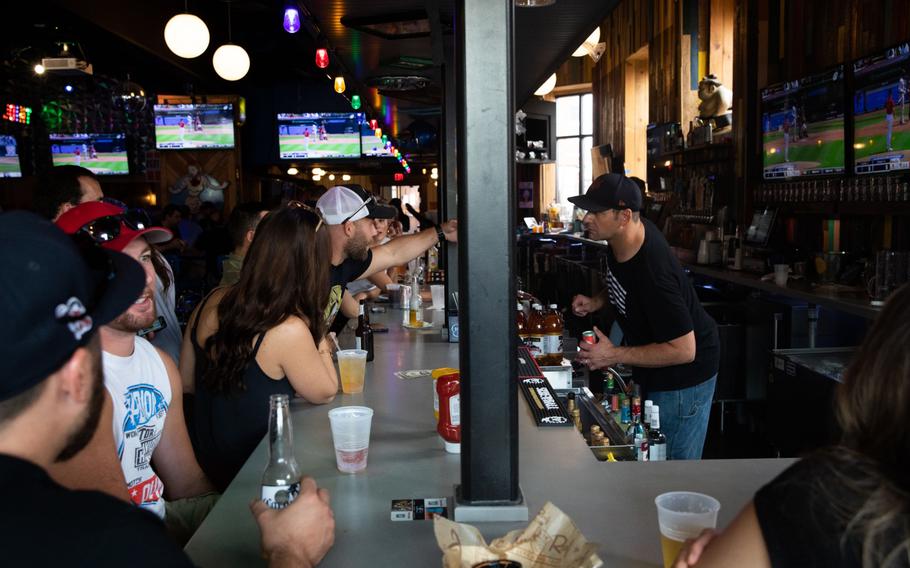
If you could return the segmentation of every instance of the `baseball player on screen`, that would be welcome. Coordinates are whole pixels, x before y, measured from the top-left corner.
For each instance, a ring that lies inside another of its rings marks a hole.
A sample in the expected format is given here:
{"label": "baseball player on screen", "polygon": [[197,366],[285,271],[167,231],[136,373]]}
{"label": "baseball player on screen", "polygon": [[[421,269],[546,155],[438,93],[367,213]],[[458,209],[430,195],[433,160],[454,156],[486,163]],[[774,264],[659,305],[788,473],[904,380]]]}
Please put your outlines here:
{"label": "baseball player on screen", "polygon": [[782,126],[784,145],[784,161],[789,163],[789,151],[790,131],[791,125],[790,118],[789,114],[785,116]]}
{"label": "baseball player on screen", "polygon": [[886,145],[888,151],[892,151],[892,136],[894,116],[894,101],[890,89],[885,104],[885,118],[887,126]]}
{"label": "baseball player on screen", "polygon": [[910,85],[908,85],[908,80],[905,72],[900,78],[898,84],[899,101],[901,112],[899,124],[904,124],[905,120],[905,113],[908,95],[910,95]]}

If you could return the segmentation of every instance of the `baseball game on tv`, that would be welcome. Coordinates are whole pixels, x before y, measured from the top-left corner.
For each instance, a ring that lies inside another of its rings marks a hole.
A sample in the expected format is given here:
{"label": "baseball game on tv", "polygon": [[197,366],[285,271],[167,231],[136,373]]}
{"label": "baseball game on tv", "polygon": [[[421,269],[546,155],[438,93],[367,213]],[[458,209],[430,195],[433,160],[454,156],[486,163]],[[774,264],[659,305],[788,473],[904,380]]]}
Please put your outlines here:
{"label": "baseball game on tv", "polygon": [[277,116],[279,147],[279,158],[284,159],[337,158],[359,158],[361,154],[360,125],[364,118],[362,113],[282,113]]}
{"label": "baseball game on tv", "polygon": [[910,107],[908,99],[910,92],[910,43],[904,43],[872,56],[854,61],[854,91],[853,95],[854,117],[854,170],[856,174],[885,173],[892,171],[910,169]]}
{"label": "baseball game on tv", "polygon": [[72,133],[70,134],[50,134],[50,142],[53,166],[78,165],[88,169],[97,175],[129,175],[129,166],[125,135],[121,133],[111,134]]}
{"label": "baseball game on tv", "polygon": [[827,71],[797,80],[782,83],[764,88],[761,93],[762,109],[763,179],[783,179],[801,176],[816,176],[842,174],[845,168],[844,69],[842,65]]}
{"label": "baseball game on tv", "polygon": [[232,104],[179,104],[175,105],[154,105],[156,145],[157,149],[218,149],[234,147],[234,113]]}

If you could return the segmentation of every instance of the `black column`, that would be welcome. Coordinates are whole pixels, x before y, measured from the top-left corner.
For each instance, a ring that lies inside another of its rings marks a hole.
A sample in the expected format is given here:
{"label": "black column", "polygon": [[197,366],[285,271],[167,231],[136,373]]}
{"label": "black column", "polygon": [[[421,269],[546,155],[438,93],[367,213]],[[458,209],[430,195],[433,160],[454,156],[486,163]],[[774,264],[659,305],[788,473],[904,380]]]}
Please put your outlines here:
{"label": "black column", "polygon": [[510,206],[513,201],[514,154],[513,49],[513,0],[464,0],[458,24],[459,52],[457,85],[460,89],[458,125],[458,181],[462,188],[458,205],[460,226],[458,251],[461,316],[460,366],[462,375],[461,393],[462,417],[461,499],[468,504],[505,504],[519,500],[518,463],[516,375],[516,332],[514,316],[513,247],[514,221]]}

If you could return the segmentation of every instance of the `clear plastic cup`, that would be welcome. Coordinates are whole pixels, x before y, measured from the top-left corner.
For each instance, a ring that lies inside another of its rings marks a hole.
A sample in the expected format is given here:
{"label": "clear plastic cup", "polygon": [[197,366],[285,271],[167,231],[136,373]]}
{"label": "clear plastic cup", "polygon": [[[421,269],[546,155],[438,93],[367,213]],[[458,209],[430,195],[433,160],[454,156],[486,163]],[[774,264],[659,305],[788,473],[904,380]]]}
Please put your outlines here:
{"label": "clear plastic cup", "polygon": [[789,276],[790,268],[788,264],[774,264],[774,281],[776,285],[782,287],[786,287]]}
{"label": "clear plastic cup", "polygon": [[336,464],[339,471],[346,473],[353,473],[366,470],[372,417],[374,412],[371,408],[360,406],[345,406],[330,410],[328,414],[331,427],[336,458]]}
{"label": "clear plastic cup", "polygon": [[337,357],[342,388],[342,391],[346,394],[362,393],[364,385],[365,367],[367,351],[358,349],[337,350]]}
{"label": "clear plastic cup", "polygon": [[445,309],[445,286],[443,285],[435,284],[430,286],[431,290],[432,300],[432,309],[436,310],[440,310]]}
{"label": "clear plastic cup", "polygon": [[670,492],[662,494],[655,498],[655,503],[657,507],[661,544],[665,568],[670,568],[675,560],[687,539],[695,538],[706,528],[716,528],[718,512],[721,504],[714,498],[704,494],[689,492]]}

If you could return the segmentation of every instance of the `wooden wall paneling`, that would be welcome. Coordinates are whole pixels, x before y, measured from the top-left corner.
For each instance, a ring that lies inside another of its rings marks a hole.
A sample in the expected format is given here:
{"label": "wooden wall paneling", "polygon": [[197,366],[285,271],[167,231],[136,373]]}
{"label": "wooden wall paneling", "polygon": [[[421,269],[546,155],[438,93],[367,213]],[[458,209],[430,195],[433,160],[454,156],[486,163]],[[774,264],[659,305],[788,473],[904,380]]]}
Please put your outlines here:
{"label": "wooden wall paneling", "polygon": [[734,0],[710,0],[710,31],[709,72],[715,74],[725,86],[731,87],[733,82],[734,62],[733,50],[734,44]]}

